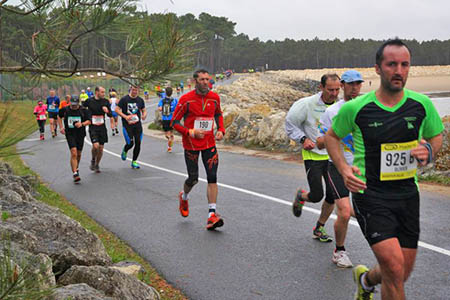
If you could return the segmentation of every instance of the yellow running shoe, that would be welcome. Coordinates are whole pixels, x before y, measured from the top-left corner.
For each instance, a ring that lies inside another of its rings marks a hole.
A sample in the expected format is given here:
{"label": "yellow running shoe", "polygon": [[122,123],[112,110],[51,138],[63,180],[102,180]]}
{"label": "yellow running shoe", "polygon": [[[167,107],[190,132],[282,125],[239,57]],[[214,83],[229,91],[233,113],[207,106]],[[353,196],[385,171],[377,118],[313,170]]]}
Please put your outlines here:
{"label": "yellow running shoe", "polygon": [[374,286],[371,291],[366,291],[363,287],[360,279],[363,274],[369,271],[368,267],[364,265],[358,265],[353,268],[353,279],[354,281],[357,285],[357,290],[355,293],[354,299],[357,300],[371,300],[373,299],[373,295],[375,291],[375,290]]}

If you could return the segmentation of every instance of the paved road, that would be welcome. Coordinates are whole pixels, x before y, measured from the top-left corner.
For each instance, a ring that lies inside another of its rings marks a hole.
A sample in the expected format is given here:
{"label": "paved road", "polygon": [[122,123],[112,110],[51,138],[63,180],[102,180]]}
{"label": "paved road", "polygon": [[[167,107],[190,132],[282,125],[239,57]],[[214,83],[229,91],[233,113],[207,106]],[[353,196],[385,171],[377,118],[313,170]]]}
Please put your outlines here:
{"label": "paved road", "polygon": [[[118,156],[123,146],[123,136],[111,137],[101,164],[102,174],[89,172],[90,146],[86,143],[80,169],[82,180],[80,185],[73,185],[69,165],[69,154],[64,137],[60,136],[53,140],[37,141],[38,132],[19,144],[20,148],[32,147],[33,155],[23,155],[24,161],[58,192],[129,244],[146,259],[170,282],[192,299],[350,299],[354,288],[350,270],[337,269],[330,260],[334,244],[321,244],[311,238],[312,228],[317,219],[318,205],[310,205],[300,219],[293,217],[289,204],[297,186],[306,184],[303,165],[221,152],[219,171],[220,180],[218,211],[224,216],[225,225],[220,231],[210,232],[205,230],[207,213],[206,184],[203,180],[192,190],[190,203],[191,215],[185,219],[179,216],[177,195],[184,180],[185,168],[181,145],[175,145],[173,154],[165,153],[166,141],[144,137],[140,159],[143,167],[139,170],[131,170],[129,161],[123,163]],[[427,248],[420,248],[415,271],[407,286],[407,299],[448,299],[450,255],[450,226],[447,221],[450,208],[450,195],[422,191],[422,240]],[[350,226],[346,245],[354,263],[374,264],[375,260],[359,229],[354,223]],[[332,234],[332,220],[325,227]],[[200,167],[200,177],[205,178],[204,170]]]}

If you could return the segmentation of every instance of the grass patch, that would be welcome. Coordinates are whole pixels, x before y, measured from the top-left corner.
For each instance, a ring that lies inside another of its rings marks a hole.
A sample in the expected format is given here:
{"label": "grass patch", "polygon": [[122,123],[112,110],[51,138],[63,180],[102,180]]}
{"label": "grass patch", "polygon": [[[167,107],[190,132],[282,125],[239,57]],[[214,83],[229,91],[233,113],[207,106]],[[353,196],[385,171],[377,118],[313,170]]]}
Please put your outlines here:
{"label": "grass patch", "polygon": [[160,124],[153,122],[148,125],[148,129],[153,130],[162,130],[162,126]]}
{"label": "grass patch", "polygon": [[450,177],[441,175],[428,175],[426,176],[419,176],[419,182],[426,183],[433,183],[448,186],[450,186]]}
{"label": "grass patch", "polygon": [[[84,212],[71,203],[61,195],[52,190],[40,180],[34,187],[39,194],[37,199],[51,206],[58,208],[63,213],[69,217],[77,221],[85,228],[97,234],[103,243],[107,252],[114,262],[126,260],[136,261],[142,265],[146,271],[141,280],[155,288],[160,294],[162,299],[187,299],[181,292],[168,284],[157,272],[151,265],[142,258],[129,246],[118,238],[112,233],[97,223]],[[37,125],[32,110],[35,104],[30,101],[25,101],[9,104],[0,103],[0,117],[3,118],[8,105],[13,105],[14,109],[10,110],[12,115],[6,129],[6,133],[14,133],[20,129],[24,129],[24,124],[32,125],[26,128],[27,135],[37,129]],[[17,152],[15,146],[11,146],[0,150],[9,155],[2,155],[0,159],[10,164],[15,174],[20,176],[27,175],[33,175],[39,178],[39,176],[24,164]],[[3,133],[0,138],[0,146],[8,135]]]}

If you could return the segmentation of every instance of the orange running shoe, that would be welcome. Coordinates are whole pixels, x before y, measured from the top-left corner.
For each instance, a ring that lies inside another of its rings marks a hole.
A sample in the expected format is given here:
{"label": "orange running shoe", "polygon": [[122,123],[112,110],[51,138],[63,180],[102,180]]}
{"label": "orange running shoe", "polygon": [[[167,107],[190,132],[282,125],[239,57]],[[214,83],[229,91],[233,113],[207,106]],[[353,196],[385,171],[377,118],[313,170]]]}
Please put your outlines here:
{"label": "orange running shoe", "polygon": [[209,230],[213,230],[224,225],[224,222],[220,215],[216,214],[217,213],[212,213],[211,217],[208,218],[207,223],[206,229]]}
{"label": "orange running shoe", "polygon": [[182,195],[183,195],[183,191],[182,190],[179,194],[179,207],[180,213],[182,217],[188,217],[189,213],[189,209],[188,200],[183,200]]}

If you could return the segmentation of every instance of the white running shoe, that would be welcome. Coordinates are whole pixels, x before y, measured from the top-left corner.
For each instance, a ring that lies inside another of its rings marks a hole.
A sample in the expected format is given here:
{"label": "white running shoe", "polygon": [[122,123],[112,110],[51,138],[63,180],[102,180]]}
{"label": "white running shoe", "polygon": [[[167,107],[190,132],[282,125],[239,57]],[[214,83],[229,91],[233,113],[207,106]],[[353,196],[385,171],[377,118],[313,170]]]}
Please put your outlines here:
{"label": "white running shoe", "polygon": [[351,260],[350,260],[346,251],[333,251],[333,255],[332,260],[337,266],[337,267],[344,268],[349,268],[353,267]]}

